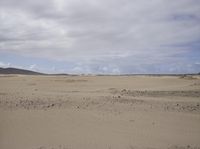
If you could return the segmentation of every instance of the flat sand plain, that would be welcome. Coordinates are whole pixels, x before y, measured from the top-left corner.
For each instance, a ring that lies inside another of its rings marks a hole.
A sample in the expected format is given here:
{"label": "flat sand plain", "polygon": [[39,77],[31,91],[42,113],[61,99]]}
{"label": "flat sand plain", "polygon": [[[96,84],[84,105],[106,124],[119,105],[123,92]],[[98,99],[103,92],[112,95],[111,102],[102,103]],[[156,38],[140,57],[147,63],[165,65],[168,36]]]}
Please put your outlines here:
{"label": "flat sand plain", "polygon": [[183,77],[177,76],[40,76],[6,75],[0,75],[0,149],[200,149],[200,76]]}

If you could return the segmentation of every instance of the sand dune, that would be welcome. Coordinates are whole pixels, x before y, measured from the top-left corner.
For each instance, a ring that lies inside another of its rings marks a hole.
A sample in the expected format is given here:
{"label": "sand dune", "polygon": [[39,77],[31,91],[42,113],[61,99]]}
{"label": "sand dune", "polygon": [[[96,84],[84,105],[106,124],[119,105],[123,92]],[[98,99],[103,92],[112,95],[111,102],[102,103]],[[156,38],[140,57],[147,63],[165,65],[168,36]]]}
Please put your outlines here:
{"label": "sand dune", "polygon": [[200,76],[183,77],[175,76],[77,76],[37,76],[9,75],[9,77],[5,75],[1,75],[0,80],[0,148],[3,149],[200,149]]}

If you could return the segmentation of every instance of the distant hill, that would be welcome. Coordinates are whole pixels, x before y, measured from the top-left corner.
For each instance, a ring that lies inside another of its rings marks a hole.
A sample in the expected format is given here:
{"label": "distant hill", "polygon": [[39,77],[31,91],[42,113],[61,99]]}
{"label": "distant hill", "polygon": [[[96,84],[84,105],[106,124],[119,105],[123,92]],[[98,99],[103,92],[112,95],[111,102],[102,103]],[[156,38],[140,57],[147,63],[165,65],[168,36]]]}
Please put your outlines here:
{"label": "distant hill", "polygon": [[31,75],[43,75],[43,73],[36,72],[28,70],[21,69],[15,68],[0,68],[0,74],[16,74]]}

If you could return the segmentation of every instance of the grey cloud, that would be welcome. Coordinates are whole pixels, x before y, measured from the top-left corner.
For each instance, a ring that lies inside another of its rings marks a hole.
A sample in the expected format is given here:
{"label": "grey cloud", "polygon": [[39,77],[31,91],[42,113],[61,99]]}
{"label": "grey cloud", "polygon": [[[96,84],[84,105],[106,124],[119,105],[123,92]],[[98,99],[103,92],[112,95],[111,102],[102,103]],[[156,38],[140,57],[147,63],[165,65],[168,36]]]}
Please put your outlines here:
{"label": "grey cloud", "polygon": [[[100,66],[100,68],[94,68],[93,64],[87,64],[90,63],[98,62],[109,62],[111,58],[117,65],[113,67],[116,71],[127,66],[134,66],[134,64],[148,65],[143,63],[148,57],[148,63],[161,63],[163,59],[170,60],[166,57],[172,57],[177,54],[190,50],[190,47],[186,46],[177,47],[173,45],[181,45],[195,41],[200,38],[199,16],[200,12],[200,1],[196,0],[148,0],[123,0],[125,1],[115,0],[62,0],[0,0],[0,51],[6,51],[47,58],[65,61],[66,60],[77,62],[81,61],[93,68],[93,71],[98,69],[102,71],[111,66]],[[121,60],[125,61],[123,65],[119,64]],[[88,67],[88,72],[91,71]],[[78,71],[78,65],[76,70]]]}

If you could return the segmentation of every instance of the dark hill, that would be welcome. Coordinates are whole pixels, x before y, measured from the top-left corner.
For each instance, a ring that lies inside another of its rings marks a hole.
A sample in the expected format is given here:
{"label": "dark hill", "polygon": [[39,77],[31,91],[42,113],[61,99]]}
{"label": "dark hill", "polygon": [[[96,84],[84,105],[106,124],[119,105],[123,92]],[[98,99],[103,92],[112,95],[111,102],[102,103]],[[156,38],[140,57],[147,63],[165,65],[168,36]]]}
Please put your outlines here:
{"label": "dark hill", "polygon": [[15,68],[0,68],[0,74],[16,74],[31,75],[44,75],[41,73],[28,70],[21,69]]}

